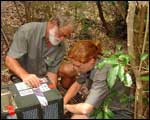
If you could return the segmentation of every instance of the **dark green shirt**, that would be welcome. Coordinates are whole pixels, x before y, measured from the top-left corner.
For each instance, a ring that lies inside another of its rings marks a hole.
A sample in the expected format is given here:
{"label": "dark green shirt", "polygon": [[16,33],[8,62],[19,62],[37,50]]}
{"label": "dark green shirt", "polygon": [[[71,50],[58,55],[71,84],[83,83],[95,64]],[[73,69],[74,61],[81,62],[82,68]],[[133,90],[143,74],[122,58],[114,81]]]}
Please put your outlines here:
{"label": "dark green shirt", "polygon": [[30,73],[35,74],[39,76],[45,75],[47,71],[56,73],[59,67],[60,63],[64,56],[65,52],[65,46],[63,42],[60,44],[56,46],[52,46],[49,48],[47,47],[45,35],[46,30],[47,22],[30,22],[32,23],[28,23],[20,27],[16,32],[13,39],[13,42],[8,52],[8,56],[10,56],[18,60],[22,67]]}

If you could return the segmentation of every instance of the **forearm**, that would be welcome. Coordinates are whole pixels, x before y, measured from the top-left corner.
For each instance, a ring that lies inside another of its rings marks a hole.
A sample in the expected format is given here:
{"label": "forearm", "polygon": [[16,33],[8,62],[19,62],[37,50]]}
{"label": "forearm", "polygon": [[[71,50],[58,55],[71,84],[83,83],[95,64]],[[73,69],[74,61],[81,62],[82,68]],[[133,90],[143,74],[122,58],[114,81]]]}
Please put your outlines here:
{"label": "forearm", "polygon": [[12,58],[8,56],[6,56],[5,62],[7,67],[18,76],[22,79],[25,77],[23,76],[25,76],[29,73],[23,68],[22,68],[18,61],[13,58]]}
{"label": "forearm", "polygon": [[31,74],[29,73],[23,68],[22,67],[17,60],[11,57],[7,56],[6,55],[6,59],[5,63],[6,61],[6,66],[13,72],[23,80],[23,82],[24,82],[33,87],[38,87],[40,85],[40,81],[38,77],[34,74]]}
{"label": "forearm", "polygon": [[78,82],[74,82],[73,84],[69,89],[66,94],[64,98],[64,104],[67,104],[69,100],[75,96],[81,87],[81,86]]}
{"label": "forearm", "polygon": [[57,74],[51,72],[47,72],[47,75],[48,77],[54,85],[56,88],[57,84]]}
{"label": "forearm", "polygon": [[65,109],[71,112],[71,113],[78,114],[82,114],[86,115],[90,113],[93,109],[93,106],[87,103],[77,103],[79,104],[74,104],[70,105],[72,104],[67,104],[65,105]]}
{"label": "forearm", "polygon": [[80,112],[81,109],[78,109],[82,106],[79,106],[81,103],[77,104],[74,104],[70,105],[72,104],[67,104],[65,105],[65,109],[72,113],[77,114],[81,114],[81,110]]}

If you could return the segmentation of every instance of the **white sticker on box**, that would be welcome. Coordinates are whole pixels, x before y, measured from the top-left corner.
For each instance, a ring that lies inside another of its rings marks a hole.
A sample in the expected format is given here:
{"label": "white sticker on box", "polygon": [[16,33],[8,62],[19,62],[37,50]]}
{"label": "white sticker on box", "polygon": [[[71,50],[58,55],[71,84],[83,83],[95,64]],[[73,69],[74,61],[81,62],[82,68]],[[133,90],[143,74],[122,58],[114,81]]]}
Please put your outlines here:
{"label": "white sticker on box", "polygon": [[45,92],[49,90],[50,90],[50,89],[47,84],[41,84],[39,87],[39,88],[41,92]]}
{"label": "white sticker on box", "polygon": [[31,89],[27,89],[25,90],[19,91],[20,96],[24,96],[28,95],[33,94],[33,90]]}
{"label": "white sticker on box", "polygon": [[48,102],[44,95],[39,88],[33,88],[33,90],[41,105],[42,106],[47,106],[48,104]]}
{"label": "white sticker on box", "polygon": [[45,83],[48,82],[46,78],[40,78],[41,83]]}
{"label": "white sticker on box", "polygon": [[[34,93],[33,90],[35,88],[32,88],[25,83],[23,82],[19,82],[21,83],[16,83],[15,85],[20,95],[20,96],[24,96],[29,95]],[[42,92],[46,92],[46,91],[50,90],[50,89],[46,83],[42,84],[37,88]],[[46,82],[46,79],[42,79],[43,82]]]}
{"label": "white sticker on box", "polygon": [[18,91],[28,89],[32,87],[29,87],[26,83],[22,82],[19,82],[21,83],[16,83],[15,85]]}

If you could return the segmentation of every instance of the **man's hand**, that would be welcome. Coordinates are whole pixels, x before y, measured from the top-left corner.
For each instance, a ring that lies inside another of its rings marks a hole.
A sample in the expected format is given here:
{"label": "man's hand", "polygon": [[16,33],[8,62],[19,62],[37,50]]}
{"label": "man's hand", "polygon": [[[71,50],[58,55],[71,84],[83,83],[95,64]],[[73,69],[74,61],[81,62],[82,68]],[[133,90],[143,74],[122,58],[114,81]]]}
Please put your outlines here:
{"label": "man's hand", "polygon": [[40,84],[40,79],[34,74],[27,74],[27,75],[23,77],[23,81],[29,85],[30,86],[34,87],[38,87]]}
{"label": "man's hand", "polygon": [[5,59],[6,65],[7,67],[18,76],[26,83],[31,86],[34,87],[38,87],[40,85],[40,81],[38,77],[34,74],[29,74],[20,64],[17,60],[12,57],[8,56],[6,56],[6,61]]}

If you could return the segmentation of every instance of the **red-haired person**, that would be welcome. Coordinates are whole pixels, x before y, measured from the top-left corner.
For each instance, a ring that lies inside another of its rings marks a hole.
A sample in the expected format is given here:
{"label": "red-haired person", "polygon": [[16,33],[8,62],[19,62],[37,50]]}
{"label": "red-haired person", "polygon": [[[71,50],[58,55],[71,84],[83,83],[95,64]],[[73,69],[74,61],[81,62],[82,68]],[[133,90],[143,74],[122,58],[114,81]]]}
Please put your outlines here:
{"label": "red-haired person", "polygon": [[[85,118],[86,119],[88,118],[88,114],[92,112],[94,108],[99,106],[107,95],[108,95],[109,92],[108,87],[106,81],[107,73],[110,67],[106,65],[102,70],[96,69],[94,69],[94,67],[100,60],[98,59],[98,55],[101,54],[101,47],[93,43],[92,41],[88,40],[83,40],[76,42],[70,50],[68,54],[68,57],[69,63],[63,63],[60,68],[60,73],[65,75],[67,79],[65,83],[65,78],[63,84],[68,83],[68,79],[70,75],[75,76],[76,73],[76,76],[73,81],[75,81],[73,84],[71,83],[68,84],[71,85],[68,90],[64,97],[64,106],[65,110],[72,112],[74,114],[72,117],[73,119],[77,118],[81,119]],[[90,90],[85,102],[76,104],[70,104],[68,103],[77,93],[85,82],[90,83]]]}

